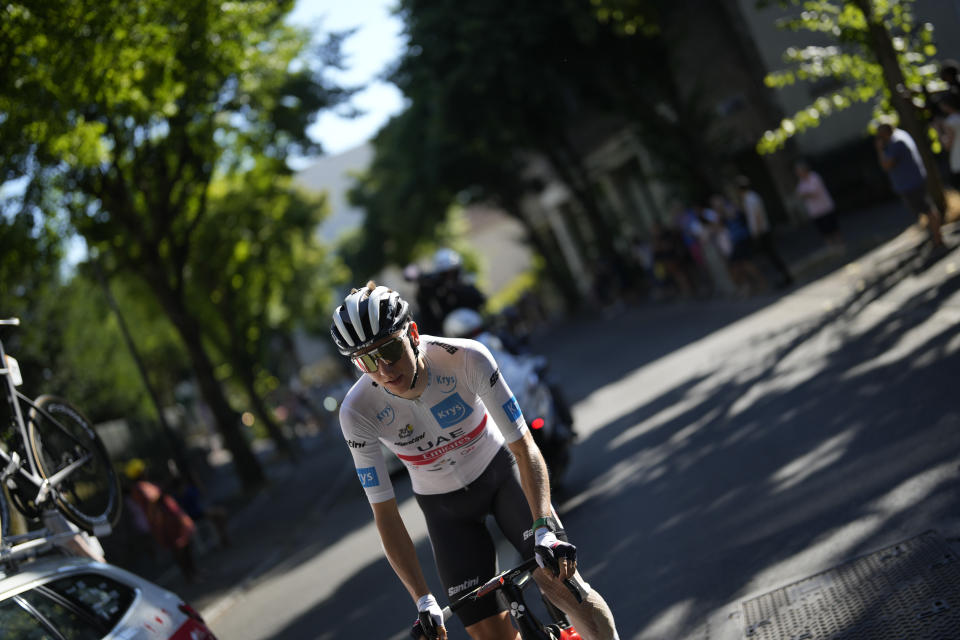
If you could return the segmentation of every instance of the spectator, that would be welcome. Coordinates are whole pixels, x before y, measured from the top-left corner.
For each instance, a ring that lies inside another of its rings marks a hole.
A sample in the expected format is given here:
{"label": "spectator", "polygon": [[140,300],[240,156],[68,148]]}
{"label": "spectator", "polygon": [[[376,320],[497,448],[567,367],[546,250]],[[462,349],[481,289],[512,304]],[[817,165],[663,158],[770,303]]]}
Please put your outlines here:
{"label": "spectator", "polygon": [[722,198],[714,195],[713,208],[706,208],[699,205],[694,206],[701,224],[699,228],[700,236],[700,244],[705,265],[713,285],[714,294],[731,295],[737,293],[737,286],[733,278],[734,274],[730,267],[729,259],[732,249],[731,239],[726,226],[725,216],[726,204]]}
{"label": "spectator", "polygon": [[656,283],[672,286],[679,295],[687,297],[693,293],[693,287],[689,272],[685,245],[679,233],[665,226],[659,222],[655,222],[653,233],[653,262],[652,271]]}
{"label": "spectator", "polygon": [[751,188],[750,180],[745,176],[739,176],[735,179],[740,202],[740,207],[744,214],[753,244],[758,253],[764,256],[780,275],[780,279],[777,284],[778,288],[789,287],[793,282],[793,278],[786,264],[780,256],[775,245],[768,217],[763,200],[758,193]]}
{"label": "spectator", "polygon": [[212,524],[216,532],[219,544],[223,548],[230,547],[230,541],[227,526],[227,513],[225,509],[217,505],[207,504],[197,483],[184,474],[178,472],[173,475],[171,482],[171,493],[185,513],[198,525],[202,522],[208,522]]}
{"label": "spectator", "polygon": [[952,59],[946,59],[940,65],[940,70],[939,74],[941,79],[948,85],[948,92],[960,97],[960,63]]}
{"label": "spectator", "polygon": [[146,479],[145,466],[141,460],[133,459],[126,466],[126,474],[131,481],[130,495],[132,499],[145,514],[152,534],[158,545],[171,551],[185,579],[189,582],[195,581],[197,572],[191,544],[192,538],[195,532],[195,523],[180,507],[174,497],[165,492],[156,484]]}
{"label": "spectator", "polygon": [[914,140],[906,131],[893,127],[889,124],[884,123],[878,126],[875,140],[879,163],[888,174],[893,190],[899,195],[910,212],[918,217],[926,216],[930,238],[934,246],[938,248],[943,247],[943,241],[940,229],[940,213],[927,194],[926,185],[926,172]]}
{"label": "spectator", "polygon": [[732,205],[728,200],[716,194],[712,199],[713,204],[716,209],[722,212],[721,224],[725,234],[726,241],[724,245],[729,275],[737,290],[742,295],[748,295],[761,292],[766,288],[766,281],[752,260],[753,250],[751,238],[745,216],[742,211]]}
{"label": "spectator", "polygon": [[839,231],[839,224],[834,202],[821,177],[817,172],[812,170],[805,162],[798,162],[795,166],[795,170],[798,181],[796,192],[803,202],[809,216],[828,245],[841,250],[846,249]]}
{"label": "spectator", "polygon": [[947,94],[940,99],[938,103],[943,112],[947,114],[941,125],[942,132],[941,137],[942,142],[948,153],[949,178],[950,185],[956,189],[960,189],[960,96],[953,94]]}

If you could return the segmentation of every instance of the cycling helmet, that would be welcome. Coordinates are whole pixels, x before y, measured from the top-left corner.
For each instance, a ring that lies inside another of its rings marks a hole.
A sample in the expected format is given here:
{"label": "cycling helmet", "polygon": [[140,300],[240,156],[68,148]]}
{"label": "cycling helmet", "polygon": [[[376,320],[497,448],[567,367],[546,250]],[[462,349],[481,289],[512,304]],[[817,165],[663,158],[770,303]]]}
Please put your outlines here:
{"label": "cycling helmet", "polygon": [[433,268],[434,272],[443,272],[455,269],[460,267],[462,263],[462,259],[458,252],[452,249],[446,248],[440,248],[435,253],[433,257]]}
{"label": "cycling helmet", "polygon": [[348,356],[401,329],[410,316],[410,305],[396,292],[384,286],[378,286],[371,280],[364,289],[353,289],[340,306],[333,312],[333,322],[331,326],[331,336],[339,351],[343,356]]}
{"label": "cycling helmet", "polygon": [[449,313],[443,322],[443,336],[462,338],[470,338],[479,333],[483,330],[484,321],[480,313],[472,309],[464,308],[458,308]]}

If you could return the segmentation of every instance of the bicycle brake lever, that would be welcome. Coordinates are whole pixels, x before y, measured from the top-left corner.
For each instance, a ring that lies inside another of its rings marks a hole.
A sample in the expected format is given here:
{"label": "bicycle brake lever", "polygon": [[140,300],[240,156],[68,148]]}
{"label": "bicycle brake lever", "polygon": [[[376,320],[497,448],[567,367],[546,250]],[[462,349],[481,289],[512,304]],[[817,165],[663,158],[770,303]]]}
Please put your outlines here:
{"label": "bicycle brake lever", "polygon": [[563,581],[564,584],[574,597],[578,604],[583,602],[587,594],[583,590],[576,580],[570,578]]}

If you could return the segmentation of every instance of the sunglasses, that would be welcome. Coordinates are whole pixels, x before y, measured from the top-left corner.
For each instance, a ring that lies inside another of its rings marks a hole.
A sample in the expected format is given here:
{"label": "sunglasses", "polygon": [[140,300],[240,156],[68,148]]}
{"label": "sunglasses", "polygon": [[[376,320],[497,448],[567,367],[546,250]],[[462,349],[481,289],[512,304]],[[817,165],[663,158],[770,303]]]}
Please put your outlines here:
{"label": "sunglasses", "polygon": [[351,358],[355,365],[362,371],[366,373],[372,373],[377,371],[379,367],[379,361],[382,360],[387,364],[393,364],[400,360],[405,354],[404,340],[407,336],[399,336],[379,346],[378,348],[357,356]]}

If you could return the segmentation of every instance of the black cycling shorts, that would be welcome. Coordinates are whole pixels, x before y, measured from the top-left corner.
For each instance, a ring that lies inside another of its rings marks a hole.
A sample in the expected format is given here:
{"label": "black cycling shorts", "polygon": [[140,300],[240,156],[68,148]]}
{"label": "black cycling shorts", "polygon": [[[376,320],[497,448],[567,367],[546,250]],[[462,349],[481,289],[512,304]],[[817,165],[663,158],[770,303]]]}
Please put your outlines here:
{"label": "black cycling shorts", "polygon": [[[452,492],[434,495],[415,495],[425,518],[439,574],[449,600],[453,601],[477,587],[497,573],[497,560],[494,540],[484,521],[488,515],[492,515],[503,533],[525,560],[533,556],[534,539],[530,529],[532,523],[530,509],[521,485],[516,459],[508,449],[502,447],[480,477],[465,488]],[[492,594],[459,608],[457,614],[465,626],[469,626],[503,610],[496,596]],[[558,537],[566,539],[561,532]]]}

